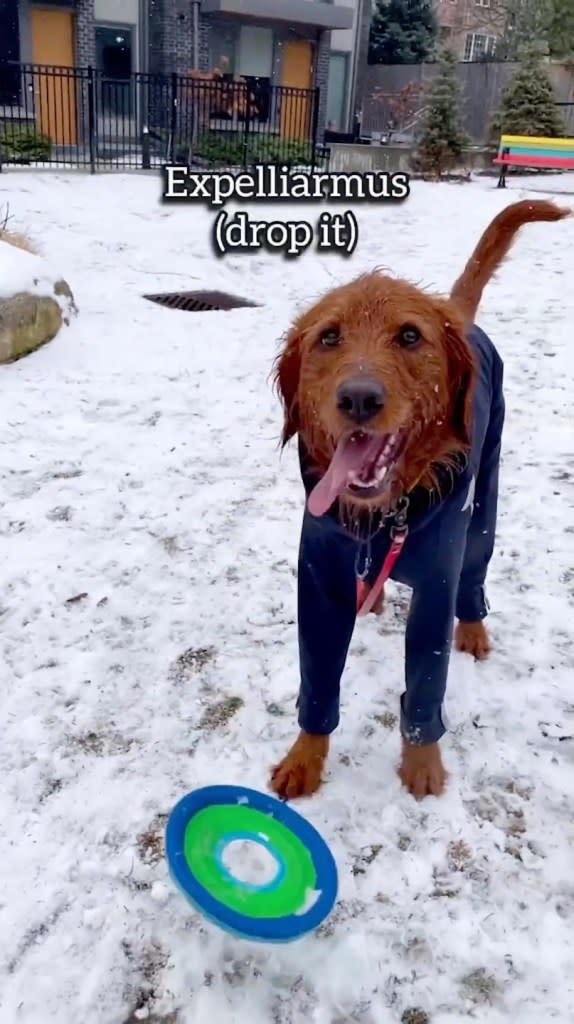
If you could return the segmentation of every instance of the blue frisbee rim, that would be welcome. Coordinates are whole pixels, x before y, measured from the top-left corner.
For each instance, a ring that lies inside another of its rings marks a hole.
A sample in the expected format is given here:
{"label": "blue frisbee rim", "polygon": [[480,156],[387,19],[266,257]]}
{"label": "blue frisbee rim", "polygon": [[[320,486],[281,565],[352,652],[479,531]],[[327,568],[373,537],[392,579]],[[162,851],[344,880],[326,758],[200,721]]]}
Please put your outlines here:
{"label": "blue frisbee rim", "polygon": [[[205,917],[233,935],[258,941],[284,943],[297,939],[318,927],[331,911],[337,897],[338,877],[336,863],[326,842],[312,825],[296,811],[285,803],[265,793],[245,787],[230,785],[214,785],[193,790],[180,799],[171,812],[166,825],[165,834],[166,857],[171,877],[186,899]],[[184,838],[188,822],[200,811],[209,806],[240,803],[270,815],[287,828],[305,845],[312,860],[316,875],[317,899],[307,911],[278,918],[254,918],[229,908],[205,889],[196,879],[187,863],[184,852]]]}

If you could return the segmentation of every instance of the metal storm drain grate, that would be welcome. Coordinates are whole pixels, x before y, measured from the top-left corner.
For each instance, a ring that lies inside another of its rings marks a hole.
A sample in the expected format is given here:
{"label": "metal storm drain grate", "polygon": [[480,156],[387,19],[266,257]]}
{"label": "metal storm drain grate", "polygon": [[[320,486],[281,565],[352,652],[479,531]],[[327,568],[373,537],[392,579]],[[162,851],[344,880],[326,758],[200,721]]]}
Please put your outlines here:
{"label": "metal storm drain grate", "polygon": [[192,292],[178,292],[159,294],[145,295],[144,298],[168,308],[192,312],[226,310],[237,308],[252,307],[258,306],[253,302],[224,292],[214,291],[196,291]]}

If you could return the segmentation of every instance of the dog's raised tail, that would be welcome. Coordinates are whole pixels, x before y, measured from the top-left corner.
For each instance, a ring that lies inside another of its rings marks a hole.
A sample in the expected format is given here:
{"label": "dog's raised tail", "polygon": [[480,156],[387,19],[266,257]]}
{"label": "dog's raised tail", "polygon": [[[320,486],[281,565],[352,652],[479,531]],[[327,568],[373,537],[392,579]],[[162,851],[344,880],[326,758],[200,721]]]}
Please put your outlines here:
{"label": "dog's raised tail", "polygon": [[557,221],[572,214],[572,209],[559,207],[551,202],[543,200],[523,200],[510,205],[501,211],[485,230],[463,271],[451,290],[451,299],[456,302],[468,323],[473,323],[484,289],[505,258],[520,227],[526,223]]}

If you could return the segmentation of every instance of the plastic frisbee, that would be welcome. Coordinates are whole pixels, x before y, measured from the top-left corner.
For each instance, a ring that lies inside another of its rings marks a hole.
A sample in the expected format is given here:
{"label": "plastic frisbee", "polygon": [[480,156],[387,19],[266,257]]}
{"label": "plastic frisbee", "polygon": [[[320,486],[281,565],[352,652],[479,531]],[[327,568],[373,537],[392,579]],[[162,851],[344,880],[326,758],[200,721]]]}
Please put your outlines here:
{"label": "plastic frisbee", "polygon": [[[166,826],[166,857],[173,880],[192,905],[206,917],[225,930],[242,937],[267,942],[289,942],[316,928],[330,912],[336,899],[338,882],[336,865],[328,846],[310,823],[286,804],[264,793],[238,786],[212,786],[193,791],[179,801],[172,811]],[[252,869],[256,859],[270,861],[272,876],[261,883],[243,880],[236,869],[229,867],[230,852],[248,852],[248,842]]]}

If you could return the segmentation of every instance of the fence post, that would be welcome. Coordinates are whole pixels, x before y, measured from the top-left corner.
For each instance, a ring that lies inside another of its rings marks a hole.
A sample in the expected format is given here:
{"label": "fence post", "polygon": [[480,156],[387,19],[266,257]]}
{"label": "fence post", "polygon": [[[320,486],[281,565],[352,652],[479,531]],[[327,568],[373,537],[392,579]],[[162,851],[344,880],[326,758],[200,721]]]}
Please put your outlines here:
{"label": "fence post", "polygon": [[[188,110],[191,109],[191,141],[187,151],[187,158],[188,164],[191,164],[198,145],[198,140],[200,136],[200,126],[202,114],[202,104],[203,98],[200,88],[195,87],[200,85],[192,79],[187,81],[186,86],[186,113],[184,118],[186,125],[186,136],[189,132],[188,123]],[[194,3],[194,10],[198,8]]]}
{"label": "fence post", "polygon": [[246,96],[246,103],[245,124],[242,160],[243,168],[247,168],[248,164],[249,148],[250,113],[250,95],[248,82],[245,84]]}
{"label": "fence post", "polygon": [[95,79],[93,66],[88,66],[88,130],[90,171],[94,175],[96,168],[96,114]]}
{"label": "fence post", "polygon": [[142,170],[149,170],[151,167],[151,157],[150,146],[149,129],[147,125],[144,125],[142,129]]}
{"label": "fence post", "polygon": [[168,161],[173,164],[175,161],[177,123],[178,89],[178,74],[175,72],[171,72],[171,106],[170,129],[170,136],[168,154]]}
{"label": "fence post", "polygon": [[149,80],[147,76],[141,75],[136,75],[135,79],[136,101],[137,120],[138,126],[141,125],[142,170],[149,170],[151,167],[151,157],[149,120],[152,115],[150,108],[150,97]]}
{"label": "fence post", "polygon": [[317,86],[314,91],[314,100],[312,121],[311,130],[312,134],[311,147],[311,153],[312,169],[315,170],[316,164],[317,138],[320,97],[320,90]]}

